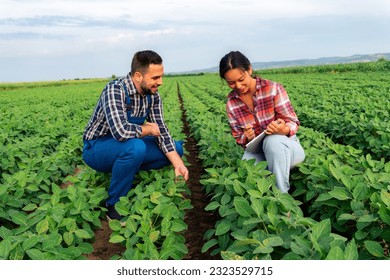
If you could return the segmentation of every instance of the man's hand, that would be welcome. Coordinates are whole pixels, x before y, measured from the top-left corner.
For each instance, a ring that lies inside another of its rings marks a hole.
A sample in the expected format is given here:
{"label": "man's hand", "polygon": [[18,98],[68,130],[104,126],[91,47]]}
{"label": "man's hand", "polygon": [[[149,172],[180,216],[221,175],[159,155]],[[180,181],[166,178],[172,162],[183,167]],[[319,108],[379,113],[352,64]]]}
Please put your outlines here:
{"label": "man's hand", "polygon": [[174,169],[176,177],[176,178],[180,178],[181,176],[186,182],[189,178],[189,173],[187,168],[185,167],[187,166],[182,165],[180,166],[179,166]]}
{"label": "man's hand", "polygon": [[141,125],[142,131],[141,137],[148,136],[158,136],[160,135],[160,131],[158,125],[155,123],[146,122],[144,125]]}

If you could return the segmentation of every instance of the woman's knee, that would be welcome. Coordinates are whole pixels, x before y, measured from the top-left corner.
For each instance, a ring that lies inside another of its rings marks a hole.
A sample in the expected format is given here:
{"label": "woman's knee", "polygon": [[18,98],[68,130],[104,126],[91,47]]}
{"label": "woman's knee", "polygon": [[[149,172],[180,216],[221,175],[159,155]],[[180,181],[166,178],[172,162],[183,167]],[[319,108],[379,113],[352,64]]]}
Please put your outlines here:
{"label": "woman's knee", "polygon": [[284,143],[286,139],[286,136],[282,135],[269,135],[265,137],[263,141],[263,150],[265,154],[272,153],[272,154],[279,153],[283,153],[285,152],[286,144]]}

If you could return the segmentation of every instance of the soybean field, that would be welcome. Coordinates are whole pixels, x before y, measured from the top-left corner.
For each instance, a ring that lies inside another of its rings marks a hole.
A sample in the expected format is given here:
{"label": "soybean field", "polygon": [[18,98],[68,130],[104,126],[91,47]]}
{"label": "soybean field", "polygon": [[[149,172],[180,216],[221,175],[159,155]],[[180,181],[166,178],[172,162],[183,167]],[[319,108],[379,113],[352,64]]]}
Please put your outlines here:
{"label": "soybean field", "polygon": [[164,77],[160,92],[163,98],[165,119],[174,138],[185,140],[185,161],[190,171],[189,182],[176,181],[171,167],[149,172],[140,172],[136,179],[136,185],[117,205],[118,212],[127,217],[126,227],[122,227],[118,221],[106,221],[104,204],[109,183],[109,174],[99,173],[86,166],[82,159],[82,133],[107,79],[29,83],[0,84],[0,259],[21,260],[136,259],[166,260],[203,259],[328,260],[390,259],[390,105],[390,64],[387,60],[376,62],[263,70],[256,73],[264,78],[281,83],[287,91],[301,124],[298,135],[306,154],[306,160],[293,170],[290,179],[292,187],[289,194],[282,194],[276,189],[274,176],[266,169],[266,161],[256,165],[251,161],[241,161],[243,149],[236,145],[230,131],[225,111],[226,96],[230,90],[216,73]]}

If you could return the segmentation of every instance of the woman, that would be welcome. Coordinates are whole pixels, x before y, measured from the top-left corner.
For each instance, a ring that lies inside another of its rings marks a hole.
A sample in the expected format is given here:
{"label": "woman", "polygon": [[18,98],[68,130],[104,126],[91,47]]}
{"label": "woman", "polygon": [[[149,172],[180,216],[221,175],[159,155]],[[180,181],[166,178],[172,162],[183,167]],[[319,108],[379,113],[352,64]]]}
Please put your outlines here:
{"label": "woman", "polygon": [[226,81],[228,85],[232,90],[229,94],[226,108],[233,137],[235,138],[237,143],[243,147],[258,135],[264,131],[267,135],[260,143],[255,151],[245,151],[242,159],[248,160],[255,158],[257,162],[266,160],[268,164],[268,169],[276,176],[276,184],[282,193],[287,193],[290,187],[289,182],[290,170],[305,159],[305,153],[296,135],[300,123],[292,106],[286,91],[281,85],[275,82],[263,79],[258,76],[252,76],[252,67],[249,60],[241,53],[237,51],[233,51],[225,55],[221,60],[219,68],[220,77]]}

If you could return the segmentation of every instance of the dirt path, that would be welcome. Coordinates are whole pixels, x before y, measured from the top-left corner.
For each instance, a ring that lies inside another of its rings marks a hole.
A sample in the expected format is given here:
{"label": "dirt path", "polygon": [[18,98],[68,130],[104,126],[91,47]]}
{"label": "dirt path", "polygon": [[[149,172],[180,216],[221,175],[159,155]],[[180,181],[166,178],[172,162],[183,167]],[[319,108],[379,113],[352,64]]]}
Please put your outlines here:
{"label": "dirt path", "polygon": [[204,171],[204,169],[198,156],[199,152],[196,140],[191,136],[190,127],[188,122],[180,93],[178,91],[178,94],[182,112],[182,121],[184,125],[183,133],[187,136],[185,146],[187,153],[186,157],[189,164],[188,169],[190,174],[190,178],[187,183],[192,195],[189,198],[194,208],[188,211],[185,217],[185,221],[188,225],[188,229],[184,235],[187,242],[186,244],[189,252],[185,259],[201,260],[214,259],[219,259],[219,256],[212,256],[208,253],[202,253],[201,249],[204,243],[203,236],[206,231],[214,227],[217,218],[210,212],[204,210],[207,205],[208,205],[209,201],[202,190],[202,186],[200,182],[201,176]]}

